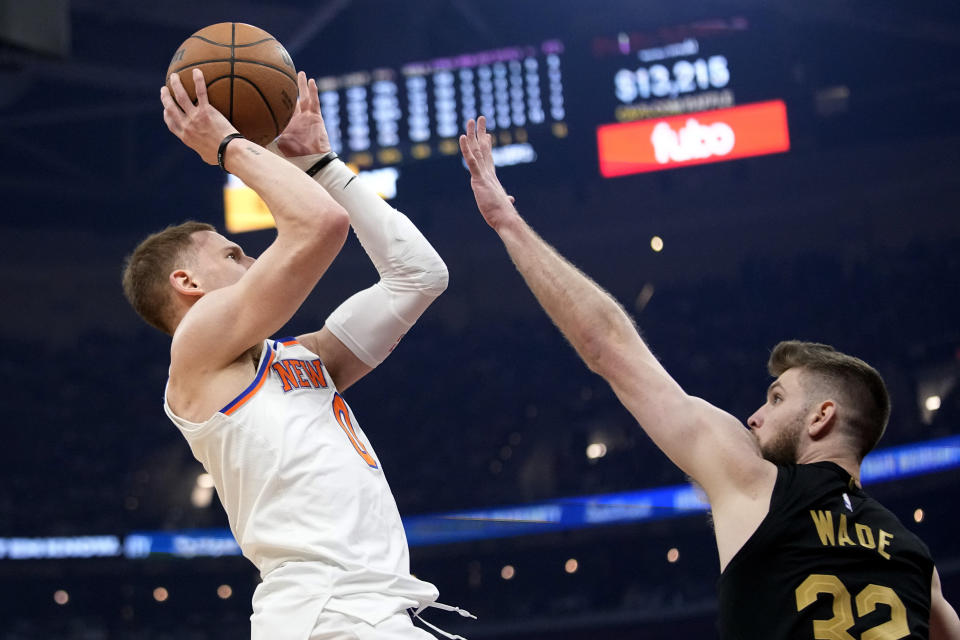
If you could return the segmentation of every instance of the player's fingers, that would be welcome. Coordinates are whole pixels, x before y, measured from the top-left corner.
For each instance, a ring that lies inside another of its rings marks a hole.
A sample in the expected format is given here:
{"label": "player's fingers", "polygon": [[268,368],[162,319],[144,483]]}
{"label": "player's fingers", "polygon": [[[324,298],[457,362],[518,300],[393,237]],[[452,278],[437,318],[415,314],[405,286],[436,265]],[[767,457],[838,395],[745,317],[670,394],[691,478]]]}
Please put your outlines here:
{"label": "player's fingers", "polygon": [[182,112],[170,92],[167,86],[161,87],[161,101],[164,107],[164,115],[165,120],[169,111],[170,117],[179,116]]}
{"label": "player's fingers", "polygon": [[165,109],[163,113],[163,118],[165,123],[172,132],[176,133],[178,125],[171,114],[171,109]]}
{"label": "player's fingers", "polygon": [[459,139],[460,146],[463,157],[468,169],[473,176],[478,175],[480,171],[480,167],[479,162],[474,150],[471,145],[469,135],[461,135]]}
{"label": "player's fingers", "polygon": [[180,80],[179,74],[175,73],[170,76],[170,90],[173,97],[180,109],[186,112],[188,108],[193,106],[189,97]]}
{"label": "player's fingers", "polygon": [[480,116],[477,123],[477,137],[482,138],[486,133],[486,120],[485,116]]}
{"label": "player's fingers", "polygon": [[468,139],[467,135],[461,135],[459,138],[459,144],[463,158],[469,169],[472,171],[471,164],[473,162],[472,157],[471,151],[469,147]]}
{"label": "player's fingers", "polygon": [[300,103],[305,103],[308,99],[308,90],[305,72],[301,71],[297,75],[298,97],[298,106],[304,111],[306,104],[301,105]]}
{"label": "player's fingers", "polygon": [[481,136],[480,141],[480,146],[483,152],[486,157],[492,157],[493,135],[485,133]]}
{"label": "player's fingers", "polygon": [[464,136],[465,150],[466,148],[465,155],[469,155],[474,162],[478,162],[477,150],[478,150],[476,134],[476,121],[472,119],[467,121],[466,131]]}
{"label": "player's fingers", "polygon": [[318,113],[321,113],[318,87],[314,78],[310,78],[308,82],[308,93],[310,100],[310,105],[313,110]]}
{"label": "player's fingers", "polygon": [[197,99],[197,105],[200,106],[208,104],[207,88],[203,74],[199,68],[195,68],[192,74],[194,82]]}

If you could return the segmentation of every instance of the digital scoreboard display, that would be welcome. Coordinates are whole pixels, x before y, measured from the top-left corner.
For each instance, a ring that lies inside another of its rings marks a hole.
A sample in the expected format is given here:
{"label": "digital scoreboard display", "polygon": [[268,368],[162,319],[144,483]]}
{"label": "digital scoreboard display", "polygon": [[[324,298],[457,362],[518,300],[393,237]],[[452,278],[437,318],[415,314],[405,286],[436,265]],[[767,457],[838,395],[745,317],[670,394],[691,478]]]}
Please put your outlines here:
{"label": "digital scoreboard display", "polygon": [[593,51],[599,74],[606,84],[607,104],[612,107],[607,116],[613,122],[625,122],[735,106],[742,88],[753,83],[747,76],[753,73],[757,53],[748,41],[750,23],[744,18],[729,18],[666,28],[653,33],[620,33],[612,37],[596,38],[593,43]]}
{"label": "digital scoreboard display", "polygon": [[398,68],[383,68],[317,79],[322,111],[333,150],[359,168],[383,167],[440,156],[459,155],[458,139],[467,120],[483,114],[499,148],[520,145],[519,154],[535,158],[531,143],[541,136],[565,137],[567,133],[562,57],[564,48],[561,42],[552,39],[537,46],[512,47],[406,64]]}
{"label": "digital scoreboard display", "polygon": [[598,76],[606,85],[598,94],[606,98],[597,115],[604,120],[597,128],[597,145],[600,173],[609,177],[785,152],[790,148],[786,104],[780,99],[783,74],[777,75],[775,57],[767,43],[750,33],[750,24],[744,17],[703,21],[646,34],[624,32],[612,37],[594,39],[593,49]]}

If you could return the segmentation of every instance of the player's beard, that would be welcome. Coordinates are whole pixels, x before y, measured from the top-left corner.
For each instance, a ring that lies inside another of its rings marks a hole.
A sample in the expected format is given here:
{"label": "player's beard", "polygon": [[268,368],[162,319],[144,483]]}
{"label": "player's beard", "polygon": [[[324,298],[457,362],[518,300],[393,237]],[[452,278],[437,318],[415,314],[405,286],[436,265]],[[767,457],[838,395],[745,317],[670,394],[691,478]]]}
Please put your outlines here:
{"label": "player's beard", "polygon": [[762,457],[770,462],[780,465],[793,464],[797,463],[801,435],[804,428],[803,414],[800,414],[792,421],[783,427],[780,431],[771,441],[760,447]]}

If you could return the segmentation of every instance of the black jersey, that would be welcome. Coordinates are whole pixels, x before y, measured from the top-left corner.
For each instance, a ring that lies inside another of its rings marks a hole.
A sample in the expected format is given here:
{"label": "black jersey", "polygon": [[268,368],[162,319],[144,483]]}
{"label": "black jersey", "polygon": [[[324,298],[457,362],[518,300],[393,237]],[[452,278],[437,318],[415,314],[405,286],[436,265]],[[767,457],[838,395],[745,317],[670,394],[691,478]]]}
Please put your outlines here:
{"label": "black jersey", "polygon": [[892,513],[862,491],[847,472],[832,462],[779,466],[768,515],[724,570],[718,582],[720,635],[723,640],[874,640],[928,639],[928,632],[933,562],[926,544],[906,529]]}

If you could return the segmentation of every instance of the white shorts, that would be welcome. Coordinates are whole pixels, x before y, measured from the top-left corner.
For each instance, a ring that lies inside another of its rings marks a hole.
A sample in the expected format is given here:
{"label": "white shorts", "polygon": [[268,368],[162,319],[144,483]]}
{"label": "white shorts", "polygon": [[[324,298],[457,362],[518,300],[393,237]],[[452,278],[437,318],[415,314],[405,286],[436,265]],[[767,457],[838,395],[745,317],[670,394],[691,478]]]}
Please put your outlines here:
{"label": "white shorts", "polygon": [[395,614],[378,624],[373,625],[348,615],[328,610],[324,610],[319,616],[308,640],[437,640],[435,636],[415,626],[412,621],[410,615],[404,612]]}

